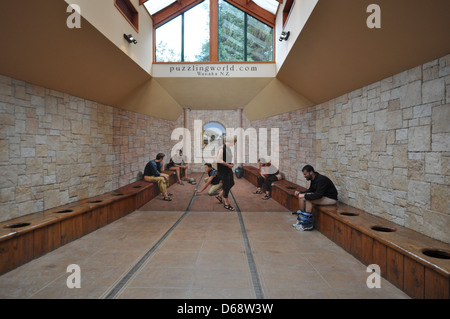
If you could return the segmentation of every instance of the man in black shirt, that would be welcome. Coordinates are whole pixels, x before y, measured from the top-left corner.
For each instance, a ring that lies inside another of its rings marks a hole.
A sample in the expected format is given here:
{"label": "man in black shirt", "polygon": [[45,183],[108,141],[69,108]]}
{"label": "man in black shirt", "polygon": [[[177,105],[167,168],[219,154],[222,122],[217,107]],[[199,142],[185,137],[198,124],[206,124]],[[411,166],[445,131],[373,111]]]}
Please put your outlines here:
{"label": "man in black shirt", "polygon": [[167,191],[167,184],[170,177],[166,174],[160,172],[163,166],[163,160],[166,154],[162,153],[157,153],[156,159],[152,160],[146,164],[144,171],[144,181],[150,182],[157,183],[160,191],[163,195],[163,199],[166,201],[170,201],[173,200],[169,197],[169,193]]}
{"label": "man in black shirt", "polygon": [[[332,181],[327,177],[318,173],[314,169],[311,165],[305,165],[302,170],[304,176],[306,180],[311,181],[309,189],[307,191],[301,192],[296,191],[295,194],[299,199],[300,212],[298,212],[299,215],[303,213],[311,215],[313,205],[336,205],[338,197],[338,193],[336,188]],[[300,230],[307,230],[312,229],[312,224],[310,224],[306,227],[310,229],[306,229],[304,228]],[[298,222],[296,227],[298,230]]]}
{"label": "man in black shirt", "polygon": [[204,179],[204,185],[201,190],[197,190],[197,193],[201,193],[209,186],[207,185],[211,185],[210,190],[209,188],[208,193],[210,196],[217,195],[218,191],[222,188],[222,183],[217,175],[217,170],[212,167],[212,164],[208,163],[204,163],[205,172],[207,172],[209,176]]}

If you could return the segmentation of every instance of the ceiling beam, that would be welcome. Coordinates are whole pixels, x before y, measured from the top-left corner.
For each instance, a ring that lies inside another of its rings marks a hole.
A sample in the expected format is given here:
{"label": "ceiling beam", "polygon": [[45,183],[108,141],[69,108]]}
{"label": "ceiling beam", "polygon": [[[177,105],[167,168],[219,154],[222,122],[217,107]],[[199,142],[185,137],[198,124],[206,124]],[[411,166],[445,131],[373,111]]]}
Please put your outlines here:
{"label": "ceiling beam", "polygon": [[275,25],[275,22],[276,16],[270,12],[260,7],[252,1],[244,0],[227,0],[225,1],[235,6],[256,18],[272,27],[276,26]]}
{"label": "ceiling beam", "polygon": [[158,12],[153,15],[153,23],[154,29],[169,21],[177,16],[193,7],[198,4],[205,0],[178,0],[164,9]]}

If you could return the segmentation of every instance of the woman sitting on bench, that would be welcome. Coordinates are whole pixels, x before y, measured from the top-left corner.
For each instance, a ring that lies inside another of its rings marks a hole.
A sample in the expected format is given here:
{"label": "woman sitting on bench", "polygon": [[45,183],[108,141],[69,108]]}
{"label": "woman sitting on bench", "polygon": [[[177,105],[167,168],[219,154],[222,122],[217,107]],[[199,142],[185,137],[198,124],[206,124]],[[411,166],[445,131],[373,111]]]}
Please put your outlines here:
{"label": "woman sitting on bench", "polygon": [[179,150],[178,151],[178,155],[175,156],[171,158],[167,166],[167,170],[168,169],[176,172],[177,180],[178,184],[183,185],[184,185],[181,179],[181,168],[185,168],[185,180],[189,179],[188,178],[188,165],[186,162],[186,158],[183,154],[181,149]]}
{"label": "woman sitting on bench", "polygon": [[261,199],[266,200],[271,198],[272,183],[282,179],[282,176],[279,171],[277,167],[275,167],[271,162],[269,158],[268,162],[265,158],[261,158],[258,162],[259,162],[259,173],[260,173],[257,177],[257,189],[254,194],[262,194],[262,187],[265,192],[265,196]]}

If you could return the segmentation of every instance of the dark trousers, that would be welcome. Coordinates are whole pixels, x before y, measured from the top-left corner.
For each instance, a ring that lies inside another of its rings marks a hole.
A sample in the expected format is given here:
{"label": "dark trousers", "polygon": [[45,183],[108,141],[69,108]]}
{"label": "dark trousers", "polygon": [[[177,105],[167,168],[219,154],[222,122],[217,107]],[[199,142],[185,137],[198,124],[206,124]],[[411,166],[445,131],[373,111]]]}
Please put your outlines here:
{"label": "dark trousers", "polygon": [[259,175],[257,177],[257,184],[259,188],[263,188],[264,191],[269,191],[267,192],[271,193],[272,187],[272,183],[278,180],[276,174],[271,174],[264,178],[263,176]]}
{"label": "dark trousers", "polygon": [[220,177],[222,182],[222,189],[223,191],[222,196],[227,199],[231,188],[233,187],[235,183],[234,181],[233,172],[230,170],[231,171],[227,172]]}

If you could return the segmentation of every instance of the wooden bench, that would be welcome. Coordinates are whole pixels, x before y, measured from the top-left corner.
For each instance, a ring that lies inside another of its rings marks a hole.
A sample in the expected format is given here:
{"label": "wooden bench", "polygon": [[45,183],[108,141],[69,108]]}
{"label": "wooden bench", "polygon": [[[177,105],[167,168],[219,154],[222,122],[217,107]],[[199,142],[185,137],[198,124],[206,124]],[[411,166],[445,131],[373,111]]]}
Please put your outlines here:
{"label": "wooden bench", "polygon": [[[381,271],[381,275],[413,298],[420,298],[435,299],[439,298],[450,299],[450,245],[431,238],[412,230],[342,203],[336,205],[328,206],[313,206],[313,212],[315,228],[366,265],[378,265]],[[305,188],[288,181],[282,180],[273,183],[272,192],[272,198],[291,211],[298,211],[298,200],[294,195],[295,190],[304,191]],[[256,186],[256,180],[254,168],[244,167],[244,177]],[[256,177],[258,173],[256,168]]]}
{"label": "wooden bench", "polygon": [[[36,213],[31,214],[0,223],[0,275],[43,255],[61,246],[81,237],[106,225],[138,209],[155,197],[160,193],[156,184],[140,180],[110,192]],[[169,177],[169,186],[176,182],[176,177],[172,171],[164,171]]]}
{"label": "wooden bench", "polygon": [[299,210],[299,199],[294,195],[295,191],[306,191],[306,188],[298,185],[289,181],[282,179],[284,180],[277,181],[272,184],[272,198],[291,211],[295,212]]}
{"label": "wooden bench", "polygon": [[[295,191],[304,191],[307,189],[284,179],[283,180],[277,181],[272,184],[272,198],[291,211],[297,211],[299,208],[298,198],[294,196]],[[243,169],[244,173],[243,177],[252,184],[257,186],[257,177],[259,174],[258,168],[251,166],[244,166]]]}
{"label": "wooden bench", "polygon": [[366,265],[376,264],[380,267],[381,275],[413,298],[420,298],[433,299],[442,298],[446,299],[450,298],[450,248],[447,244],[431,238],[412,230],[342,203],[331,206],[314,206],[313,211],[315,227],[326,236],[342,247]]}
{"label": "wooden bench", "polygon": [[243,177],[247,180],[252,184],[256,186],[257,186],[257,176],[259,175],[259,171],[258,168],[251,166],[244,166],[243,169],[243,173],[244,171]]}

